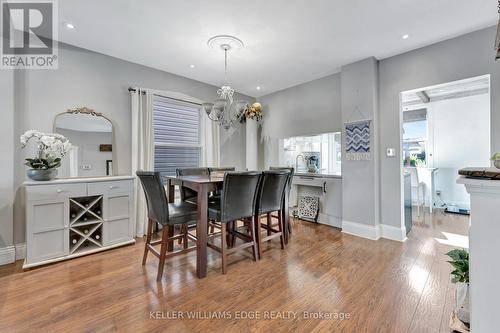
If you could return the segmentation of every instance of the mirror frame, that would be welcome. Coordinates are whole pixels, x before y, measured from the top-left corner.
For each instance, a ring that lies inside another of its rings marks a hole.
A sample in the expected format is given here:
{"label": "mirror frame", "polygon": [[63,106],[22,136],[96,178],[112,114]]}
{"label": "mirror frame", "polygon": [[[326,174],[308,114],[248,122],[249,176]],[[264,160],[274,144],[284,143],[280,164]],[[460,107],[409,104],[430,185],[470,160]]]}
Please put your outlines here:
{"label": "mirror frame", "polygon": [[[115,129],[114,122],[108,117],[102,113],[94,111],[94,110],[87,107],[79,107],[75,108],[67,109],[67,111],[56,114],[54,118],[53,125],[53,132],[56,133],[56,122],[58,117],[62,115],[69,114],[85,114],[97,117],[101,117],[105,119],[110,122],[112,129],[112,158],[113,164],[112,168],[113,176],[117,176],[117,155],[116,150]],[[93,177],[77,176],[79,177],[67,177],[70,178],[95,178]],[[96,176],[99,177],[112,177],[107,175],[102,176]]]}

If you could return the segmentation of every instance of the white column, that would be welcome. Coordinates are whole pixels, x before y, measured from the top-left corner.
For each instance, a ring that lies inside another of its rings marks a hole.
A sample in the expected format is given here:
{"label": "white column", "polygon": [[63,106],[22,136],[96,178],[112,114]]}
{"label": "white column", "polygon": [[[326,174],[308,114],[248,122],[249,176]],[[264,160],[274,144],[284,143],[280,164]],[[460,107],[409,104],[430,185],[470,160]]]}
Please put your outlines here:
{"label": "white column", "polygon": [[498,332],[498,316],[500,312],[500,266],[499,262],[500,242],[500,217],[499,213],[500,201],[500,180],[492,180],[472,179],[461,177],[456,182],[465,185],[471,200],[471,214],[469,230],[469,241],[470,261],[469,265],[470,283],[471,327],[471,332],[479,333]]}
{"label": "white column", "polygon": [[246,122],[246,167],[249,171],[253,171],[258,169],[258,143],[257,132],[258,124],[256,120],[251,119],[247,119]]}

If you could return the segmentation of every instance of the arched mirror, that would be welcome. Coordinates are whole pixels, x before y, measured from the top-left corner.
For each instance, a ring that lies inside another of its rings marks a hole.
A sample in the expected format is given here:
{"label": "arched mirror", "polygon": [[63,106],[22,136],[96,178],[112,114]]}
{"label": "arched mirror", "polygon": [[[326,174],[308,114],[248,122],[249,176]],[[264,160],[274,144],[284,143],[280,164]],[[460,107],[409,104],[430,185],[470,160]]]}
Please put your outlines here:
{"label": "arched mirror", "polygon": [[85,107],[81,108],[71,109],[56,116],[54,122],[54,132],[66,136],[74,147],[69,154],[65,157],[59,170],[59,177],[90,177],[109,176],[113,175],[116,168],[114,146],[114,141],[113,124],[111,120],[101,113],[96,112],[88,108]]}

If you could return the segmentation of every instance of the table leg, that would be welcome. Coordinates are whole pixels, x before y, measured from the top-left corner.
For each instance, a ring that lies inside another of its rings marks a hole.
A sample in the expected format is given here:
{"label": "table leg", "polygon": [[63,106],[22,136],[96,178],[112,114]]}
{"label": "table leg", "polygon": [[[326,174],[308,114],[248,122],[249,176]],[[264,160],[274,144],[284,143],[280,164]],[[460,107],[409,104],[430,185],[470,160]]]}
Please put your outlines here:
{"label": "table leg", "polygon": [[196,270],[198,278],[204,278],[207,273],[207,232],[208,206],[208,188],[206,184],[200,184],[197,193],[197,213],[198,213],[196,230],[197,244],[197,261]]}

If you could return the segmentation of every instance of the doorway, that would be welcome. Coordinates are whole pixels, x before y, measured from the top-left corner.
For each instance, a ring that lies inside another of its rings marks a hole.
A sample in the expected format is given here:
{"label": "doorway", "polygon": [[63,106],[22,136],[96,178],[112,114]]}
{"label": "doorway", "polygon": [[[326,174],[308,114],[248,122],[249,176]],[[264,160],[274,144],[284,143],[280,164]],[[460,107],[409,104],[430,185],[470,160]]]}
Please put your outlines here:
{"label": "doorway", "polygon": [[456,183],[459,169],[466,167],[490,167],[490,161],[490,75],[484,75],[463,80],[401,92],[401,166],[404,188],[403,192],[405,207],[405,222],[408,232],[415,217],[418,221],[427,214],[439,213],[454,214],[468,214],[470,207],[470,198],[464,187]]}

